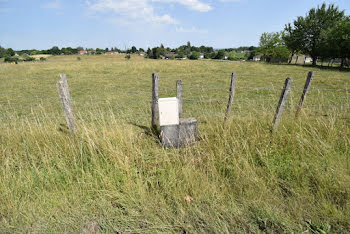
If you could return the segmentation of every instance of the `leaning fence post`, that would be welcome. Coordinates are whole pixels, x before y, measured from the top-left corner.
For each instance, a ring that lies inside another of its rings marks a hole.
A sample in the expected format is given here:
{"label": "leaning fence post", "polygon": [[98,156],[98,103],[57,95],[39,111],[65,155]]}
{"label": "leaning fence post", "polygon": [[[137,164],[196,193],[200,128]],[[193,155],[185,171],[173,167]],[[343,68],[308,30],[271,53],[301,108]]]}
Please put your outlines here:
{"label": "leaning fence post", "polygon": [[224,121],[225,123],[229,117],[233,101],[235,92],[236,77],[236,73],[232,73],[230,86],[229,95],[229,100],[227,105],[227,109]]}
{"label": "leaning fence post", "polygon": [[298,116],[301,110],[307,94],[310,88],[311,84],[312,81],[314,76],[314,72],[312,71],[311,70],[308,74],[305,84],[303,92],[301,96],[300,100],[296,113],[295,117],[299,117]]}
{"label": "leaning fence post", "polygon": [[57,82],[57,86],[59,95],[61,102],[65,115],[66,120],[68,125],[68,127],[73,134],[74,134],[76,130],[76,126],[74,114],[72,107],[72,104],[70,100],[69,90],[65,87],[68,87],[63,83],[65,82],[61,80]]}
{"label": "leaning fence post", "polygon": [[176,84],[177,92],[178,106],[179,114],[179,118],[182,118],[182,82],[181,80],[177,80]]}
{"label": "leaning fence post", "polygon": [[282,116],[283,111],[287,100],[288,95],[290,91],[292,82],[292,78],[290,78],[288,77],[285,81],[285,82],[280,98],[274,117],[272,131],[275,131],[277,128],[279,123]]}
{"label": "leaning fence post", "polygon": [[159,74],[155,73],[153,73],[152,76],[152,115],[152,128],[156,130],[159,124],[159,102],[158,104],[159,96]]}
{"label": "leaning fence post", "polygon": [[68,101],[69,104],[71,109],[73,109],[72,106],[72,102],[69,90],[69,88],[66,75],[64,74],[60,74],[61,81],[63,82],[64,88],[66,90]]}

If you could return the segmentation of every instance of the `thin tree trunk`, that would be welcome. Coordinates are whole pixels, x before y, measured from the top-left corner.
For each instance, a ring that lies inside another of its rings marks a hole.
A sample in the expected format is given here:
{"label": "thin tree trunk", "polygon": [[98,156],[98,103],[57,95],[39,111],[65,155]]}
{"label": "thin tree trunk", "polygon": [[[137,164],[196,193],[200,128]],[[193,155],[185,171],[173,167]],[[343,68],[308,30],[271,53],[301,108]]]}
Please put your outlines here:
{"label": "thin tree trunk", "polygon": [[294,51],[293,51],[289,61],[288,64],[291,64],[294,54]]}
{"label": "thin tree trunk", "polygon": [[317,65],[316,61],[317,63],[317,57],[312,56],[312,66],[316,66]]}
{"label": "thin tree trunk", "polygon": [[340,68],[343,69],[345,65],[345,58],[342,58],[341,60],[341,64]]}

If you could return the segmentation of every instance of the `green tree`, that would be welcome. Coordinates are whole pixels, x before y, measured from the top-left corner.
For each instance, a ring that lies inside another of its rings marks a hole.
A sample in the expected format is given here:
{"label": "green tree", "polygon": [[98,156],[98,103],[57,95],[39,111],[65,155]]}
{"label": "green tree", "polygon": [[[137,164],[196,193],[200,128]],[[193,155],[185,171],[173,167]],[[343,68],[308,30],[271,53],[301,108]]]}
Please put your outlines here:
{"label": "green tree", "polygon": [[260,47],[258,51],[269,61],[276,59],[280,60],[283,59],[283,60],[288,59],[289,55],[289,52],[287,47],[286,47],[282,38],[282,33],[277,32],[271,33],[266,33],[266,32],[261,35],[259,45]]}
{"label": "green tree", "polygon": [[14,56],[15,54],[15,52],[12,48],[8,48],[6,51],[6,55],[10,56]]}
{"label": "green tree", "polygon": [[299,52],[301,50],[300,41],[302,41],[303,35],[304,34],[300,32],[302,31],[293,31],[293,29],[290,23],[288,23],[285,27],[284,31],[282,35],[282,38],[287,48],[291,51],[291,55],[290,59],[288,63],[290,64],[295,53]]}
{"label": "green tree", "polygon": [[197,60],[199,57],[200,53],[196,51],[193,51],[189,57],[189,59],[193,60]]}
{"label": "green tree", "polygon": [[60,50],[57,46],[53,46],[49,51],[50,54],[54,55],[58,55],[62,52]]}
{"label": "green tree", "polygon": [[[328,8],[324,2],[321,7],[313,8],[309,10],[308,14],[304,17],[299,16],[293,23],[293,27],[286,26],[286,31],[288,31],[290,37],[298,40],[299,44],[300,45],[296,48],[303,53],[311,56],[313,61],[313,65],[316,66],[317,58],[323,54],[326,37],[324,36],[324,32],[335,26],[339,22],[344,18],[344,11],[340,11],[334,4],[329,4]],[[290,47],[291,50],[296,49],[293,45],[294,48]],[[287,47],[291,45],[287,43]]]}
{"label": "green tree", "polygon": [[137,48],[134,46],[132,46],[131,51],[131,53],[136,53],[137,52]]}
{"label": "green tree", "polygon": [[224,59],[225,55],[225,51],[223,50],[219,50],[215,55],[214,59]]}
{"label": "green tree", "polygon": [[341,64],[341,68],[343,68],[345,64],[345,60],[346,58],[350,58],[350,17],[346,17],[344,20],[340,21],[337,25],[326,32],[326,36],[327,40],[326,45],[327,51],[330,56],[334,58],[341,58],[342,60]]}

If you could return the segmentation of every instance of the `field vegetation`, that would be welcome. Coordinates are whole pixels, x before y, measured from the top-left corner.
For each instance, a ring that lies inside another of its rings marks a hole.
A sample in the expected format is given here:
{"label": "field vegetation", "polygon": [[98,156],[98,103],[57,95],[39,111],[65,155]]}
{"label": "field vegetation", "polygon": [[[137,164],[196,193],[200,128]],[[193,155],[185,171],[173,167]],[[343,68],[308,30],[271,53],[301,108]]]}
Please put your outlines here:
{"label": "field vegetation", "polygon": [[[152,60],[133,55],[127,61],[124,55],[100,56],[65,56],[51,56],[43,63],[0,64],[1,95],[0,101],[0,233],[78,233],[90,231],[128,233],[231,233],[264,232],[271,233],[294,232],[325,233],[332,232],[345,233],[350,231],[350,121],[349,72],[329,69],[312,68],[307,66],[207,60]],[[183,106],[184,116],[197,118],[199,125],[199,141],[195,146],[181,149],[163,149],[151,129],[151,76],[153,72],[160,73],[160,97],[176,96],[176,80],[182,79],[184,100]],[[79,130],[75,136],[71,135],[67,129],[56,87],[60,72],[67,75]],[[293,77],[292,90],[278,131],[271,135],[270,130],[274,112],[286,77]],[[307,74],[311,68],[316,74],[302,114],[295,120],[296,107],[302,92]],[[237,88],[230,118],[224,126],[223,122],[232,71],[237,73]]]}

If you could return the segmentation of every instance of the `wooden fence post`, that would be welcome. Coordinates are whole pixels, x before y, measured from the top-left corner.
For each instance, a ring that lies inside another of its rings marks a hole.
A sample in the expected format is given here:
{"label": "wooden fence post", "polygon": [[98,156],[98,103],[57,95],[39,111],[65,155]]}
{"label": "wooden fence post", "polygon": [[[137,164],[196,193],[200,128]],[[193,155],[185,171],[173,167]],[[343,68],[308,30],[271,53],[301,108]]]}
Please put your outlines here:
{"label": "wooden fence post", "polygon": [[159,124],[159,106],[158,102],[159,98],[159,74],[155,73],[153,73],[152,76],[152,115],[152,128],[156,130]]}
{"label": "wooden fence post", "polygon": [[67,86],[63,83],[65,82],[61,80],[57,82],[57,86],[59,95],[64,112],[68,127],[73,134],[74,134],[76,130],[76,126],[74,114],[72,107],[72,104],[69,98],[70,97],[69,92],[70,91],[66,88]]}
{"label": "wooden fence post", "polygon": [[72,102],[69,90],[69,88],[66,75],[64,74],[60,74],[61,81],[62,81],[64,85],[64,89],[66,90],[68,101],[69,104],[71,109],[73,109],[72,106]]}
{"label": "wooden fence post", "polygon": [[299,117],[297,116],[299,115],[303,105],[303,103],[305,100],[307,94],[310,88],[311,84],[312,81],[314,76],[314,72],[312,71],[311,70],[308,74],[305,84],[303,92],[300,99],[298,107],[296,113],[295,117]]}
{"label": "wooden fence post", "polygon": [[179,118],[182,118],[182,82],[181,80],[177,80],[176,84],[177,92],[178,106],[179,114]]}
{"label": "wooden fence post", "polygon": [[298,62],[299,56],[297,55],[295,63],[296,65]]}
{"label": "wooden fence post", "polygon": [[277,128],[279,123],[282,116],[283,111],[287,100],[288,95],[290,91],[292,82],[292,78],[290,78],[288,77],[285,81],[285,82],[280,98],[274,117],[272,131],[275,131]]}
{"label": "wooden fence post", "polygon": [[236,73],[232,73],[230,86],[229,95],[229,100],[227,105],[227,109],[224,121],[225,123],[229,117],[233,101],[235,92],[236,80]]}

